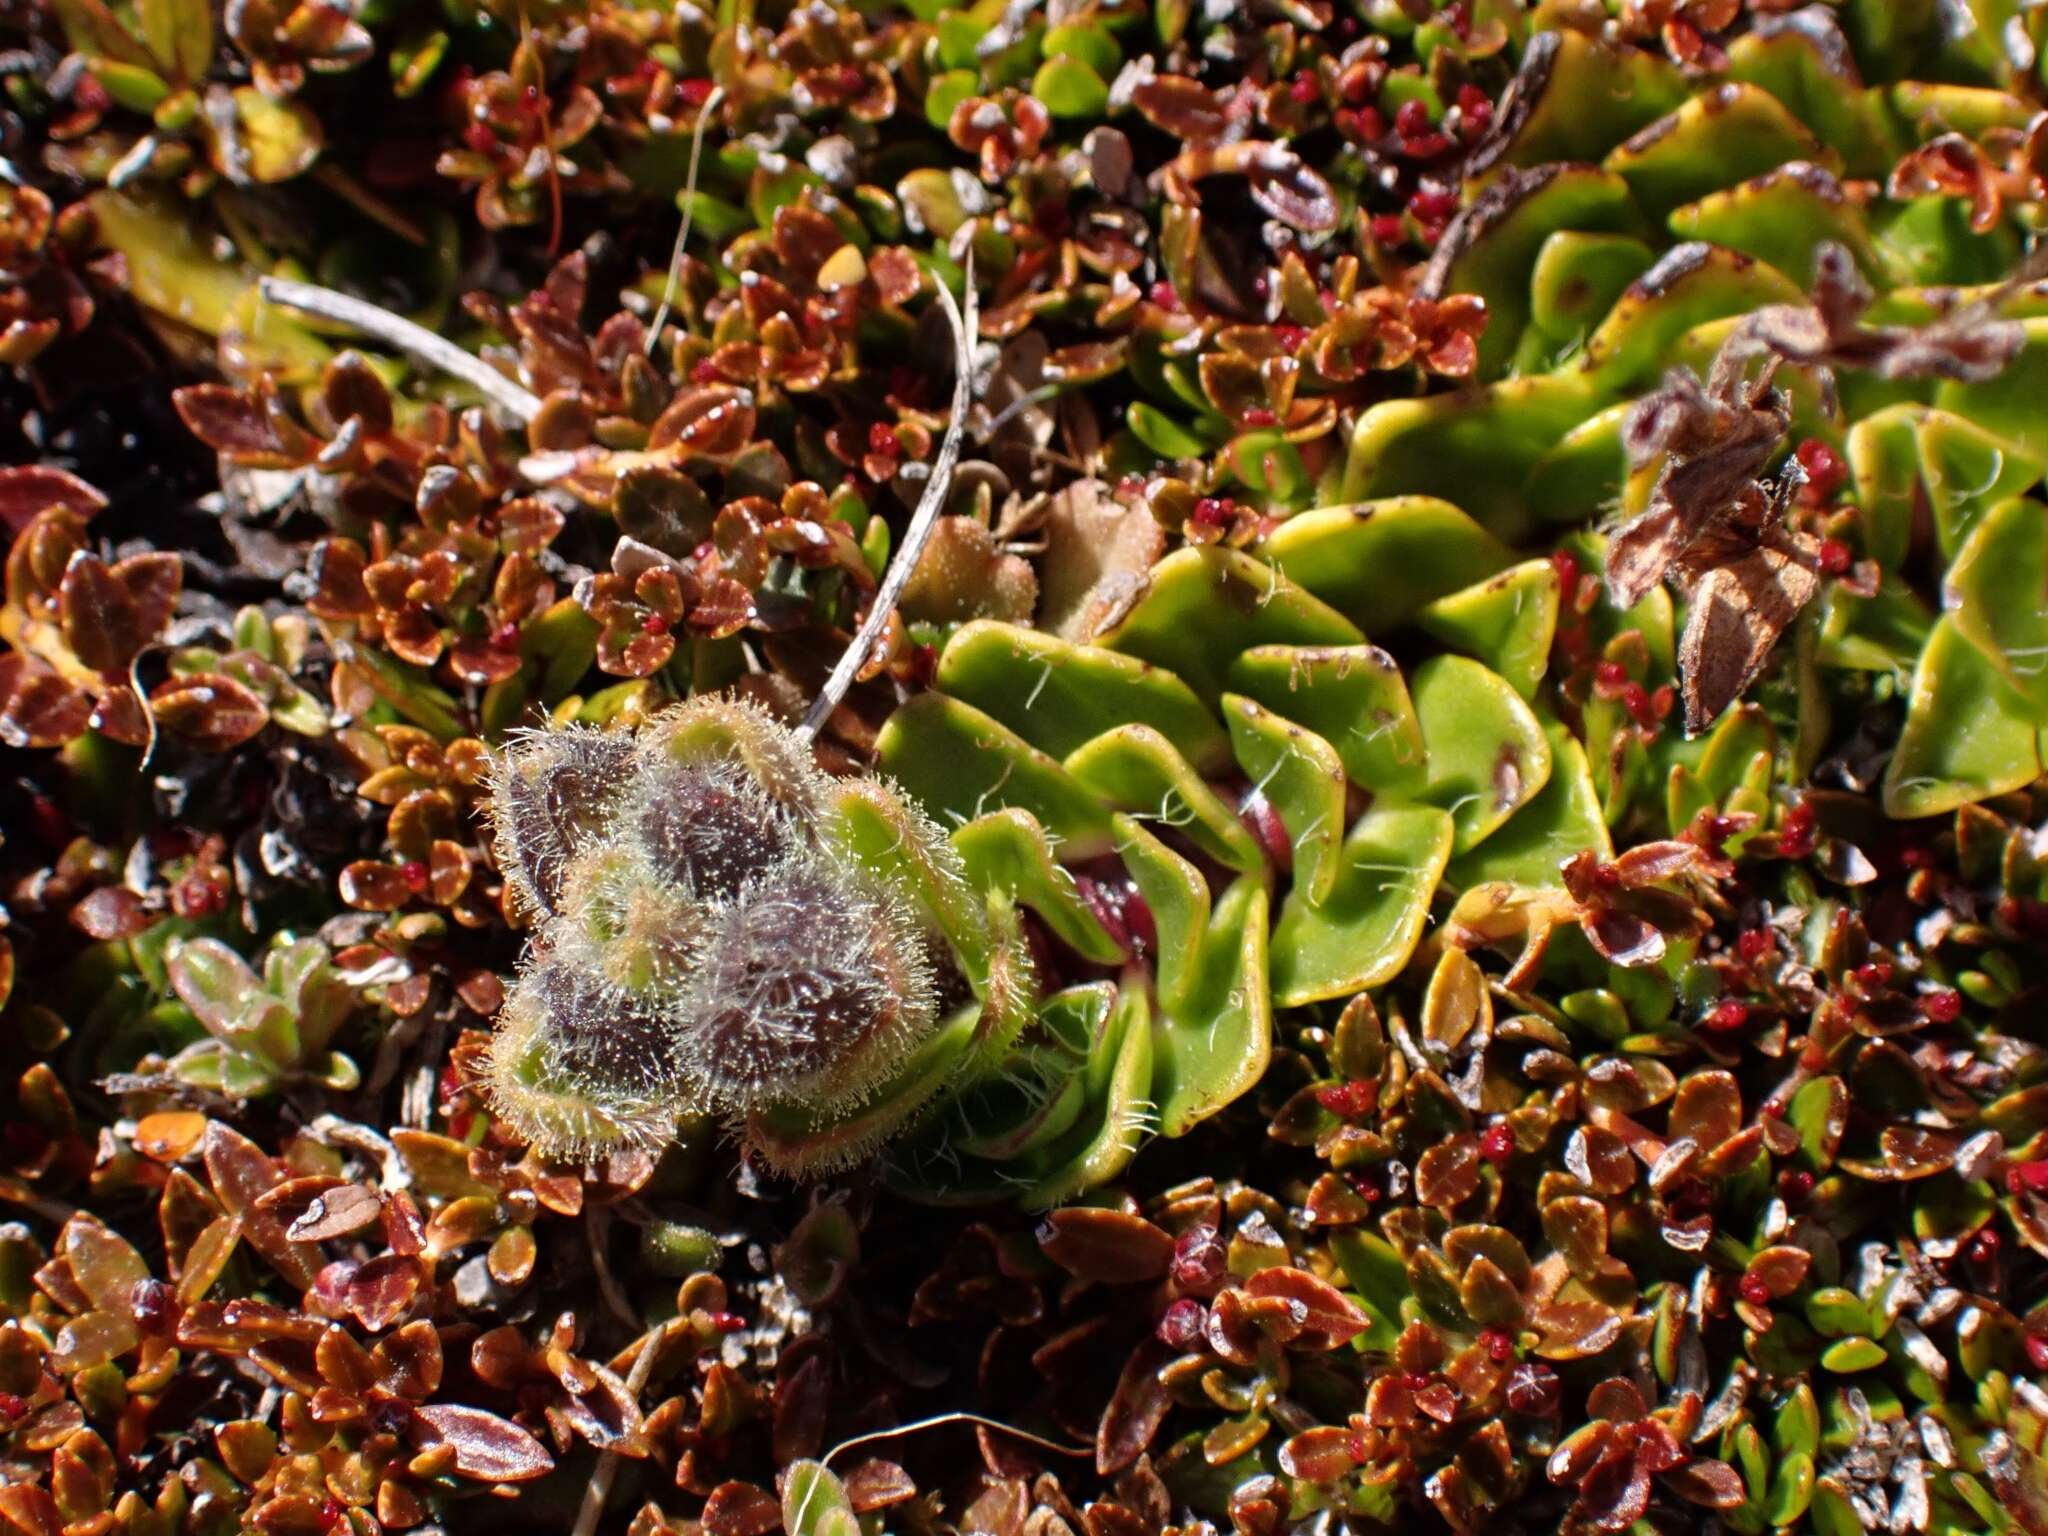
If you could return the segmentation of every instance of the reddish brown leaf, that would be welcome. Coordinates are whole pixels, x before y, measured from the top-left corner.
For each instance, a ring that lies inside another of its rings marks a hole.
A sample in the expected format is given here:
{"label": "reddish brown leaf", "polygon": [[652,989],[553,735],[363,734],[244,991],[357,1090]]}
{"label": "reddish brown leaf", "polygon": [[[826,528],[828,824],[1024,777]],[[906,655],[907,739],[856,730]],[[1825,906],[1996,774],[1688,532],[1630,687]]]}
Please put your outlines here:
{"label": "reddish brown leaf", "polygon": [[173,403],[189,430],[216,451],[245,467],[283,469],[295,467],[303,457],[300,443],[287,444],[261,399],[225,385],[202,384],[183,387],[173,392]]}
{"label": "reddish brown leaf", "polygon": [[454,1447],[454,1469],[465,1477],[486,1482],[519,1482],[539,1477],[553,1469],[554,1461],[540,1443],[524,1429],[494,1414],[468,1406],[453,1404],[427,1404],[416,1409],[410,1422],[413,1442],[422,1448],[443,1443]]}
{"label": "reddish brown leaf", "polygon": [[1052,1212],[1041,1224],[1036,1235],[1042,1251],[1058,1265],[1081,1278],[1112,1284],[1128,1284],[1157,1279],[1166,1273],[1174,1255],[1174,1238],[1145,1218],[1101,1207],[1070,1207]]}
{"label": "reddish brown leaf", "polygon": [[153,922],[140,897],[125,887],[111,886],[98,888],[79,901],[70,913],[72,924],[92,938],[105,941],[130,937],[147,929]]}
{"label": "reddish brown leaf", "polygon": [[1170,135],[1191,144],[1207,142],[1220,137],[1228,126],[1228,116],[1217,94],[1187,75],[1163,74],[1141,82],[1132,93],[1131,101],[1149,121]]}
{"label": "reddish brown leaf", "polygon": [[58,590],[58,614],[65,642],[83,665],[100,672],[120,672],[161,630],[171,617],[182,583],[183,561],[177,554],[157,552],[132,556],[109,568],[96,554],[81,552],[70,560]]}
{"label": "reddish brown leaf", "polygon": [[0,655],[0,746],[54,749],[82,734],[90,723],[94,706],[90,697],[42,661],[13,650]]}
{"label": "reddish brown leaf", "polygon": [[781,1501],[754,1484],[729,1480],[713,1490],[702,1511],[701,1522],[706,1536],[763,1536],[782,1527]]}
{"label": "reddish brown leaf", "polygon": [[676,446],[711,457],[734,455],[754,437],[755,411],[745,391],[725,386],[708,386],[684,392],[655,422],[649,433],[649,448],[655,450]]}
{"label": "reddish brown leaf", "polygon": [[1349,1428],[1325,1425],[1310,1429],[1290,1438],[1279,1450],[1279,1462],[1282,1470],[1290,1476],[1313,1482],[1330,1482],[1346,1475],[1358,1464],[1351,1449],[1358,1439]]}
{"label": "reddish brown leaf", "polygon": [[295,1241],[316,1242],[338,1237],[360,1230],[376,1220],[382,1209],[382,1201],[374,1192],[360,1185],[340,1184],[313,1195],[287,1229],[287,1236]]}
{"label": "reddish brown leaf", "polygon": [[1097,1430],[1096,1465],[1099,1473],[1106,1476],[1129,1466],[1151,1443],[1172,1405],[1172,1399],[1158,1378],[1161,1370],[1172,1358],[1172,1351],[1155,1337],[1146,1337],[1127,1359]]}
{"label": "reddish brown leaf", "polygon": [[206,752],[227,752],[257,736],[270,721],[264,701],[242,683],[224,673],[199,673],[177,676],[151,692],[151,705],[160,727]]}
{"label": "reddish brown leaf", "polygon": [[61,507],[84,521],[107,505],[107,498],[93,486],[64,469],[42,465],[14,465],[0,469],[0,526],[12,534],[20,534],[36,515],[52,507]]}
{"label": "reddish brown leaf", "polygon": [[363,1265],[349,1281],[345,1295],[348,1309],[367,1331],[378,1332],[390,1327],[411,1305],[422,1284],[422,1267],[418,1259],[406,1255],[384,1254]]}
{"label": "reddish brown leaf", "polygon": [[1696,1459],[1663,1473],[1663,1483],[1666,1488],[1691,1503],[1711,1508],[1733,1508],[1745,1502],[1746,1494],[1741,1478],[1729,1463],[1713,1459]]}
{"label": "reddish brown leaf", "polygon": [[1307,1314],[1300,1329],[1309,1342],[1325,1349],[1336,1349],[1367,1328],[1371,1319],[1336,1288],[1304,1270],[1280,1264],[1257,1272],[1245,1283],[1244,1290],[1253,1297],[1281,1297],[1304,1308]]}

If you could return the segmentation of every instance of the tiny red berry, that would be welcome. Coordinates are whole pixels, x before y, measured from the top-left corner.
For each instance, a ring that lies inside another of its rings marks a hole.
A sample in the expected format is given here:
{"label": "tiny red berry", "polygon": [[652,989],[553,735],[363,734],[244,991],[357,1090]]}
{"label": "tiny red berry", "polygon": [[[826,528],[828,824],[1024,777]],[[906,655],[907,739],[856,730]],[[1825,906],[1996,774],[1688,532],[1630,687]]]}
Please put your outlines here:
{"label": "tiny red berry", "polygon": [[2033,1332],[2026,1336],[2026,1350],[2029,1361],[2036,1371],[2048,1373],[2048,1333]]}
{"label": "tiny red berry", "polygon": [[1749,1021],[1750,1010],[1746,1003],[1737,998],[1723,998],[1708,1013],[1705,1022],[1707,1027],[1718,1034],[1742,1029]]}
{"label": "tiny red berry", "polygon": [[1847,469],[1840,457],[1824,443],[1813,437],[1801,441],[1794,455],[1807,477],[1807,483],[1801,490],[1801,500],[1810,505],[1824,505],[1832,501],[1847,479]]}
{"label": "tiny red berry", "polygon": [[1459,201],[1456,193],[1446,189],[1424,188],[1413,194],[1408,203],[1408,209],[1420,220],[1427,222],[1439,222],[1449,219],[1458,211]]}
{"label": "tiny red berry", "polygon": [[1771,952],[1774,940],[1771,930],[1761,927],[1744,930],[1738,937],[1738,950],[1743,960],[1753,966]]}
{"label": "tiny red berry", "polygon": [[1772,1301],[1772,1294],[1769,1286],[1760,1275],[1751,1274],[1744,1276],[1739,1285],[1739,1292],[1743,1300],[1755,1306],[1766,1306]]}
{"label": "tiny red berry", "polygon": [[2015,1194],[2030,1192],[2037,1195],[2048,1194],[2048,1158],[2012,1164],[2007,1171],[2006,1181],[2009,1191]]}
{"label": "tiny red berry", "polygon": [[1806,857],[1812,853],[1815,845],[1815,815],[1811,806],[1803,800],[1788,812],[1779,832],[1778,851],[1784,857],[1797,859]]}
{"label": "tiny red berry", "polygon": [[1640,683],[1630,682],[1623,691],[1622,700],[1625,708],[1638,725],[1646,727],[1653,725],[1657,719],[1649,690]]}
{"label": "tiny red berry", "polygon": [[1942,988],[1925,994],[1921,1001],[1922,1009],[1930,1020],[1940,1023],[1952,1023],[1960,1016],[1962,1001],[1960,993],[1953,989]]}
{"label": "tiny red berry", "polygon": [[1513,1131],[1505,1121],[1497,1121],[1487,1127],[1481,1138],[1481,1153],[1487,1160],[1498,1165],[1510,1160],[1516,1148]]}
{"label": "tiny red berry", "polygon": [[1378,1094],[1377,1084],[1370,1080],[1354,1080],[1348,1082],[1325,1085],[1315,1090],[1318,1105],[1341,1118],[1351,1119],[1370,1114],[1377,1104]]}

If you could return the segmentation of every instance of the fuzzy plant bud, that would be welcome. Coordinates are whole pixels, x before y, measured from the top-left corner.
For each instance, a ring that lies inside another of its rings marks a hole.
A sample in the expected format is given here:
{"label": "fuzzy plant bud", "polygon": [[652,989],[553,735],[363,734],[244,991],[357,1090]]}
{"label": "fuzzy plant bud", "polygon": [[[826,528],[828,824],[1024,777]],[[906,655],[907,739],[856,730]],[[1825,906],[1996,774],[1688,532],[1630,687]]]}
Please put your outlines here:
{"label": "fuzzy plant bud", "polygon": [[491,801],[496,858],[510,888],[529,912],[543,916],[554,912],[571,860],[603,832],[612,812],[612,794],[633,751],[633,742],[627,735],[582,729],[521,733],[495,763]]}
{"label": "fuzzy plant bud", "polygon": [[944,1074],[905,1070],[940,1029],[942,991],[976,1013],[974,973],[991,992],[986,921],[952,849],[935,826],[876,781],[831,781],[815,767],[807,740],[750,704],[706,697],[657,715],[633,733],[558,732],[523,735],[508,748],[494,781],[499,853],[509,879],[543,917],[524,972],[497,1025],[491,1101],[531,1143],[554,1155],[594,1156],[615,1145],[659,1146],[683,1113],[718,1113],[736,1128],[801,1122],[807,1130],[756,1143],[769,1164],[797,1174],[853,1162],[939,1091]]}
{"label": "fuzzy plant bud", "polygon": [[548,956],[529,966],[508,994],[493,1038],[487,1081],[491,1103],[531,1142],[557,1158],[594,1158],[620,1148],[656,1149],[671,1137],[683,1102],[666,1020],[632,1007],[590,975]]}

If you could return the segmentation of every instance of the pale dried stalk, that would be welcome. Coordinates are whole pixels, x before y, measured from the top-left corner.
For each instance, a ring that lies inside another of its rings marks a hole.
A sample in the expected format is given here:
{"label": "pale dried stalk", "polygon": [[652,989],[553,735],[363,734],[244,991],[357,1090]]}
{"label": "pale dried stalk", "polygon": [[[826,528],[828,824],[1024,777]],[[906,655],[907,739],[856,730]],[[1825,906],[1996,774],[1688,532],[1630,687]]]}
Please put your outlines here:
{"label": "pale dried stalk", "polygon": [[384,308],[330,288],[266,276],[259,280],[259,292],[266,301],[351,327],[476,388],[493,404],[522,424],[530,422],[541,407],[540,398],[461,347]]}
{"label": "pale dried stalk", "polygon": [[937,284],[939,298],[953,331],[956,347],[956,376],[950,420],[928,481],[859,630],[829,676],[798,731],[806,739],[816,734],[840,703],[871,654],[918,563],[944,504],[960,453],[972,391],[973,341],[978,322],[973,261],[970,251],[964,272],[965,313],[943,281]]}

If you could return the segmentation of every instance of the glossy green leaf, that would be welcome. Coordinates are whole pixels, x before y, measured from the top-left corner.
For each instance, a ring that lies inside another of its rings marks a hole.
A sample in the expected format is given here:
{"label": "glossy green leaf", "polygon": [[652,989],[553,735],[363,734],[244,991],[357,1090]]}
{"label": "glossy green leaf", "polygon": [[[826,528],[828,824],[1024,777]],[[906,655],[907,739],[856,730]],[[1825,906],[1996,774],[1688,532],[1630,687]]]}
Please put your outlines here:
{"label": "glossy green leaf", "polygon": [[1330,890],[1319,902],[1310,902],[1298,891],[1288,895],[1273,934],[1272,963],[1275,1000],[1283,1007],[1350,995],[1388,980],[1404,966],[1420,940],[1429,905],[1450,854],[1454,834],[1452,817],[1434,806],[1385,806],[1371,807],[1352,824],[1337,855],[1337,872]]}
{"label": "glossy green leaf", "polygon": [[1487,580],[1434,601],[1417,613],[1416,624],[1426,633],[1482,661],[1526,699],[1532,699],[1547,668],[1560,609],[1560,584],[1555,566],[1547,559],[1525,561]]}
{"label": "glossy green leaf", "polygon": [[1920,657],[1907,698],[1907,714],[1883,781],[1883,806],[1888,815],[1905,818],[1934,815],[2023,786],[2042,773],[2042,758],[2035,712],[2027,697],[2016,691],[1986,655],[1962,635],[1952,617],[1944,616],[1936,625]]}
{"label": "glossy green leaf", "polygon": [[1170,670],[1101,647],[1074,645],[1042,631],[978,620],[957,630],[940,657],[936,678],[938,688],[979,708],[1046,753],[1064,758],[1108,730],[1132,723],[1157,729],[1199,772],[1214,776],[1231,762],[1230,739],[1201,699]]}
{"label": "glossy green leaf", "polygon": [[1375,795],[1395,799],[1411,798],[1426,781],[1426,762],[1420,726],[1399,666],[1389,654],[1375,646],[1317,647],[1266,646],[1249,649],[1232,664],[1227,678],[1231,688],[1306,728],[1334,747],[1351,782]]}
{"label": "glossy green leaf", "polygon": [[1266,859],[1234,808],[1205,781],[1168,738],[1150,726],[1134,724],[1107,731],[1070,754],[1064,765],[1073,778],[1113,809],[1174,829],[1226,867],[1248,873],[1264,869]]}
{"label": "glossy green leaf", "polygon": [[1217,699],[1230,663],[1247,649],[1261,644],[1350,645],[1362,643],[1364,637],[1351,622],[1275,568],[1239,551],[1212,546],[1180,549],[1155,565],[1148,590],[1123,618],[1099,637],[1105,647],[1172,670],[1204,700]]}
{"label": "glossy green leaf", "polygon": [[961,701],[936,693],[917,696],[895,713],[881,731],[877,745],[879,766],[944,827],[958,827],[1000,806],[1028,811],[1061,845],[1062,858],[1085,859],[1107,851],[1111,843],[1108,811],[1052,758],[1034,748],[990,716]]}
{"label": "glossy green leaf", "polygon": [[1323,738],[1240,695],[1225,694],[1220,702],[1238,762],[1253,785],[1278,814],[1291,846],[1293,885],[1311,905],[1321,902],[1335,879],[1338,843],[1344,832],[1347,784],[1343,762]]}
{"label": "glossy green leaf", "polygon": [[1550,745],[1536,716],[1507,683],[1481,664],[1464,657],[1439,654],[1416,667],[1410,684],[1427,752],[1427,783],[1422,797],[1452,813],[1457,829],[1455,852],[1464,853],[1480,843],[1541,791],[1552,773]]}

